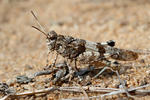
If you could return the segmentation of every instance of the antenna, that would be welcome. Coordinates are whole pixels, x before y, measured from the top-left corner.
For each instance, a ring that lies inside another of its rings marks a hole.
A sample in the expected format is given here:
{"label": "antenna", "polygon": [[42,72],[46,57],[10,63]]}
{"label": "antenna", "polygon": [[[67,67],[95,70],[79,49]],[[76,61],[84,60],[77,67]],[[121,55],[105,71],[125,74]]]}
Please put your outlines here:
{"label": "antenna", "polygon": [[42,33],[47,37],[48,37],[48,35],[40,29],[34,26],[31,26]]}
{"label": "antenna", "polygon": [[41,29],[38,28],[34,26],[31,26],[42,33],[47,37],[49,36],[46,34],[46,32],[42,26],[39,22],[38,18],[37,17],[31,9],[31,13],[35,19],[37,23]]}

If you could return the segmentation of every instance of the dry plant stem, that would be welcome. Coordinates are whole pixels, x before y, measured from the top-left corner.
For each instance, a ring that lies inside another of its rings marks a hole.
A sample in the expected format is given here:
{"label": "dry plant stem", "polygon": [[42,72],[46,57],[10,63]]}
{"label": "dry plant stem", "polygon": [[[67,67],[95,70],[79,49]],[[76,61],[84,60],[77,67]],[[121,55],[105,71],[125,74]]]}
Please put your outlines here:
{"label": "dry plant stem", "polygon": [[129,92],[132,91],[143,88],[149,87],[150,85],[150,84],[146,84],[148,85],[145,85],[133,88],[129,88],[128,90]]}
{"label": "dry plant stem", "polygon": [[[106,93],[114,91],[118,91],[120,89],[111,88],[107,88],[93,87],[83,86],[82,89],[84,89],[86,91],[91,92],[95,92]],[[69,91],[72,92],[70,91],[75,92],[81,92],[80,88],[78,87],[60,87],[59,89],[62,91]]]}
{"label": "dry plant stem", "polygon": [[30,95],[36,94],[43,93],[51,92],[56,90],[58,89],[54,87],[50,87],[50,88],[38,90],[31,92],[30,91],[28,92],[19,93],[15,94],[15,96],[19,96]]}
{"label": "dry plant stem", "polygon": [[106,67],[103,68],[98,74],[94,76],[94,80],[96,78],[101,74],[107,69],[109,69],[117,74],[118,78],[120,82],[123,87],[124,91],[125,90],[128,97],[132,97],[129,93],[127,89],[123,80],[122,81],[119,75],[118,71],[115,71],[111,68],[106,66]]}
{"label": "dry plant stem", "polygon": [[[55,87],[52,87],[48,88],[39,90],[31,91],[21,93],[17,93],[13,95],[9,95],[5,96],[2,98],[0,100],[5,100],[11,96],[21,96],[30,95],[42,93],[52,92],[56,90],[60,91],[69,92],[77,92],[81,93],[81,89],[80,87],[58,87],[60,88]],[[123,93],[127,93],[126,92],[124,89],[108,88],[93,87],[83,86],[82,89],[85,91],[90,92],[105,93],[102,95],[90,97],[88,98],[91,99],[98,98],[106,96],[114,95]],[[149,87],[150,85],[150,84],[149,84],[142,86],[128,89],[128,93],[129,92],[135,91],[133,92],[137,93],[135,92],[140,93],[142,94],[145,93],[149,94],[150,92],[150,90],[138,90],[136,89],[146,88],[144,87]],[[77,100],[82,99],[86,99],[84,98],[76,98]]]}
{"label": "dry plant stem", "polygon": [[7,95],[2,98],[0,100],[7,100],[8,97],[9,99],[10,95]]}
{"label": "dry plant stem", "polygon": [[[108,96],[119,94],[124,93],[125,93],[127,92],[123,89],[121,89],[117,91],[113,91],[102,95],[89,97],[89,99],[99,99],[99,98],[103,99],[103,97]],[[150,93],[150,90],[137,90],[135,89],[141,88],[143,87],[136,87],[138,88],[134,88],[127,90],[130,92],[135,91],[133,92],[137,93],[136,92],[140,94],[145,94],[145,95]],[[81,98],[77,98],[65,99],[62,100],[81,100],[82,98],[82,100],[86,98],[83,97]],[[146,87],[150,85],[149,83],[149,85],[145,85],[144,87]],[[132,91],[130,91],[130,90],[131,90]],[[100,93],[101,93],[101,92],[100,91]]]}
{"label": "dry plant stem", "polygon": [[115,71],[115,73],[116,73],[121,84],[124,90],[125,90],[128,97],[132,97],[132,98],[134,97],[130,95],[127,88],[126,89],[125,82],[122,80],[121,79],[119,75],[118,71]]}
{"label": "dry plant stem", "polygon": [[[127,92],[123,89],[119,89],[121,90],[115,91],[108,93],[98,96],[88,97],[91,99],[98,98],[102,97],[101,98],[105,96],[115,95],[118,94],[125,93]],[[128,93],[129,92],[135,91],[136,93],[136,91],[142,94],[143,94],[143,92],[147,93],[148,95],[150,92],[150,90],[138,90],[136,89],[146,88],[144,87],[149,87],[150,85],[150,84],[149,84],[142,86],[128,89]]]}
{"label": "dry plant stem", "polygon": [[[140,87],[130,88],[126,90],[125,89],[117,89],[113,91],[110,91],[110,92],[106,93],[106,91],[105,92],[106,94],[103,94],[103,95],[99,95],[99,96],[92,96],[92,97],[89,97],[89,99],[95,99],[98,98],[98,99],[100,98],[103,99],[103,97],[105,97],[105,96],[111,96],[111,95],[121,94],[121,93],[126,93],[128,91],[128,94],[129,92],[132,92],[132,91],[139,94],[143,94],[145,95],[150,93],[150,90],[137,90],[137,89],[141,89],[141,88],[149,87],[150,86],[150,84],[147,84],[148,85],[140,86]],[[73,100],[81,100],[81,99],[85,99],[85,98],[73,98],[71,100],[73,99]],[[95,89],[96,91],[95,92],[104,93],[103,89],[102,91],[101,90],[100,91],[97,91],[97,89]],[[111,88],[103,88],[105,90],[105,89],[111,89]],[[90,90],[92,89],[89,88],[89,91],[88,92],[91,92]],[[135,98],[135,96],[134,97],[133,96],[130,97]],[[64,100],[69,100],[69,99],[64,99]],[[94,91],[93,91],[94,92]],[[103,91],[103,92],[102,91]]]}
{"label": "dry plant stem", "polygon": [[81,88],[85,91],[91,92],[95,92],[106,93],[118,90],[119,89],[111,88],[105,88],[93,87],[83,86],[85,87],[58,87],[60,88],[52,87],[49,88],[38,90],[25,92],[21,93],[17,93],[13,95],[7,95],[5,96],[1,99],[0,100],[6,100],[8,98],[12,96],[17,96],[15,97],[19,96],[23,96],[36,94],[43,93],[52,92],[56,90],[60,91],[69,92],[77,92],[81,93],[82,89],[81,91]]}
{"label": "dry plant stem", "polygon": [[150,94],[150,90],[138,90],[134,92],[136,93],[134,94],[141,96],[145,96]]}
{"label": "dry plant stem", "polygon": [[78,85],[81,90],[82,91],[86,98],[86,100],[90,100],[87,93],[86,92],[82,87],[81,85],[75,82],[73,82],[77,85]]}
{"label": "dry plant stem", "polygon": [[38,90],[25,92],[21,93],[17,93],[13,95],[9,95],[5,96],[1,99],[0,100],[6,100],[10,97],[13,96],[17,96],[15,97],[20,96],[31,95],[35,94],[44,93],[51,92],[56,90],[58,89],[54,87],[50,87],[50,88]]}

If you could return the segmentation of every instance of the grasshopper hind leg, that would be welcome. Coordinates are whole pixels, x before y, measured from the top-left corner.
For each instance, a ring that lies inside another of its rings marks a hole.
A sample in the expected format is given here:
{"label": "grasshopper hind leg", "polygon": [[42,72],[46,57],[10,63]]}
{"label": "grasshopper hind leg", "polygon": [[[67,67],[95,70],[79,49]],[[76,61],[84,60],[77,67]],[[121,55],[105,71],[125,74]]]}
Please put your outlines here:
{"label": "grasshopper hind leg", "polygon": [[97,73],[99,74],[97,74],[92,78],[94,79],[99,77],[104,71],[108,69],[112,71],[113,72],[115,72],[115,70],[118,70],[120,66],[120,64],[116,61],[112,62],[114,61],[105,60],[104,62],[106,65],[102,70]]}
{"label": "grasshopper hind leg", "polygon": [[105,70],[109,68],[110,67],[105,66],[102,70],[97,73],[99,74],[97,74],[92,78],[94,79],[99,77]]}

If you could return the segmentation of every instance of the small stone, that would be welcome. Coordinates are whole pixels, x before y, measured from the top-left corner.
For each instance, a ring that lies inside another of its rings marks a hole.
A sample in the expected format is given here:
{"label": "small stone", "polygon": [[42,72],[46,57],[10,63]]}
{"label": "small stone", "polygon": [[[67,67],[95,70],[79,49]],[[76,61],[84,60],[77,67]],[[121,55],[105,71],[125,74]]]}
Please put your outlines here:
{"label": "small stone", "polygon": [[16,77],[17,83],[24,84],[26,84],[30,82],[34,82],[33,78],[30,78],[24,75],[20,76],[18,76]]}

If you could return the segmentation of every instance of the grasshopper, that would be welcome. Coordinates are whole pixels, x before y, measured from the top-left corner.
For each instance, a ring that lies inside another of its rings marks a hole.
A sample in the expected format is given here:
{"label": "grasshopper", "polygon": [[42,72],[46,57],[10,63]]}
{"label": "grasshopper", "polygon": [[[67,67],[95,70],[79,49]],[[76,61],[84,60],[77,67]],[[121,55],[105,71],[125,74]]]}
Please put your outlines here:
{"label": "grasshopper", "polygon": [[[31,26],[45,35],[46,38],[48,49],[50,52],[54,52],[54,51],[58,54],[56,55],[60,55],[66,59],[70,60],[71,62],[74,61],[75,63],[75,69],[77,69],[76,65],[76,61],[77,61],[82,64],[86,64],[91,65],[97,67],[111,66],[111,65],[116,67],[117,66],[118,66],[118,63],[114,62],[112,63],[109,59],[119,60],[124,61],[130,61],[135,60],[138,58],[138,54],[132,51],[123,49],[115,48],[115,42],[112,40],[108,40],[110,41],[99,43],[101,42],[93,42],[82,39],[71,37],[73,36],[67,36],[58,34],[54,31],[53,30],[47,33],[43,28],[39,22],[38,19],[33,12],[32,10],[31,12],[32,14],[36,20],[41,29],[38,28],[34,26]],[[54,64],[55,64],[57,57],[54,62]],[[116,65],[114,65],[115,63]]]}

